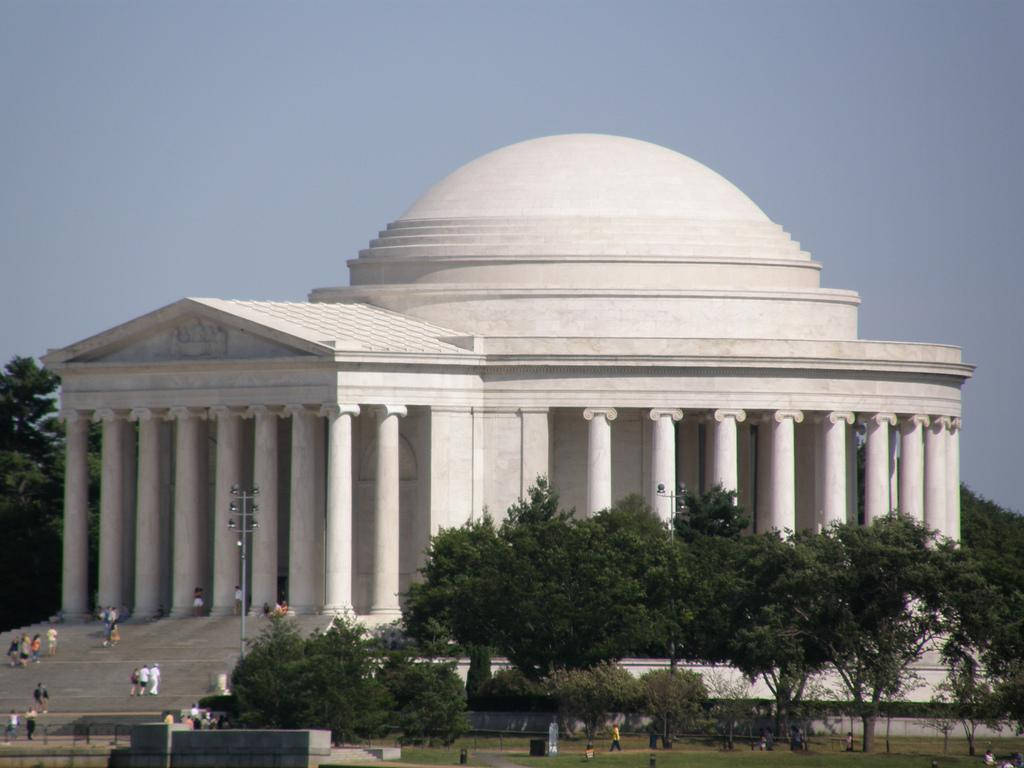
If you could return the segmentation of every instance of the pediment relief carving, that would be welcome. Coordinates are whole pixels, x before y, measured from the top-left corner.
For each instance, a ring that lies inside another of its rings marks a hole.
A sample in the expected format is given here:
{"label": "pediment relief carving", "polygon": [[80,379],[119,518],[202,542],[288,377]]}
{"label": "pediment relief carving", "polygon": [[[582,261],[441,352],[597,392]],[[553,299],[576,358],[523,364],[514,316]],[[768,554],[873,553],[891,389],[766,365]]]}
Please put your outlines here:
{"label": "pediment relief carving", "polygon": [[308,356],[308,352],[251,332],[220,324],[209,318],[200,316],[181,317],[170,327],[165,325],[136,337],[130,341],[97,350],[81,359],[89,361],[104,362],[146,363],[151,362],[274,358]]}

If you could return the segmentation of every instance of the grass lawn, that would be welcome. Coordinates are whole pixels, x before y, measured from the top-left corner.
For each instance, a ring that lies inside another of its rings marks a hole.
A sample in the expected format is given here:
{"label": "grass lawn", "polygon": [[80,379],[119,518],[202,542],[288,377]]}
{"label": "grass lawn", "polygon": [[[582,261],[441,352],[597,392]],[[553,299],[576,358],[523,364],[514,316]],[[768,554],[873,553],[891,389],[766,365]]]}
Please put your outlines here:
{"label": "grass lawn", "polygon": [[1017,750],[1024,752],[1024,738],[1004,738],[978,741],[978,757],[968,757],[966,741],[951,738],[948,753],[944,754],[941,738],[900,738],[890,741],[891,753],[885,754],[885,738],[876,739],[876,752],[869,754],[858,752],[846,753],[839,750],[839,741],[826,739],[812,740],[808,752],[795,753],[784,747],[768,752],[752,751],[746,746],[738,746],[734,751],[725,751],[711,743],[695,741],[677,741],[672,750],[649,751],[645,739],[623,739],[624,752],[608,753],[608,739],[595,742],[595,757],[589,761],[584,757],[585,741],[562,739],[558,757],[529,757],[529,740],[523,738],[507,739],[467,737],[446,748],[403,747],[400,766],[421,765],[458,765],[461,748],[467,748],[468,765],[477,767],[510,764],[534,768],[602,768],[650,768],[650,756],[655,756],[655,768],[733,768],[743,762],[742,768],[930,768],[934,760],[940,768],[980,768],[983,764],[981,756],[990,743],[997,758],[1005,758]]}

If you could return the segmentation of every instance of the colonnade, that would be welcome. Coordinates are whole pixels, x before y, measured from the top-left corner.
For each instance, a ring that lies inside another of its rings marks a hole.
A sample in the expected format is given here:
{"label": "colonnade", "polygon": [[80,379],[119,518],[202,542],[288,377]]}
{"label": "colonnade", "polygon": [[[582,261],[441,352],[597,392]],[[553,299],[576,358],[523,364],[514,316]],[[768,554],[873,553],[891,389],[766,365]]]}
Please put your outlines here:
{"label": "colonnade", "polygon": [[[63,413],[67,424],[63,577],[63,613],[70,618],[87,613],[88,490],[87,431],[89,420],[102,423],[102,458],[98,602],[103,605],[129,606],[135,615],[191,615],[194,587],[209,584],[208,607],[213,616],[231,613],[240,573],[236,531],[229,528],[231,486],[251,481],[260,490],[259,533],[252,538],[251,604],[275,603],[278,592],[278,500],[280,496],[278,418],[291,417],[288,521],[287,598],[295,613],[353,611],[353,418],[360,414],[360,404],[316,405],[278,405],[73,410]],[[678,483],[692,486],[699,470],[708,484],[736,490],[747,483],[757,531],[797,529],[797,424],[813,427],[814,502],[817,525],[856,519],[856,451],[858,430],[865,439],[864,523],[898,509],[948,537],[959,538],[959,419],[941,415],[832,411],[711,409],[645,408],[651,423],[647,498],[658,515],[667,520],[672,515],[672,491]],[[399,614],[399,420],[409,413],[404,405],[374,405],[376,437],[370,614],[387,618]],[[589,407],[581,410],[587,425],[586,514],[611,505],[615,407]],[[174,422],[172,518],[171,605],[161,606],[160,548],[161,470],[160,421]],[[212,507],[206,503],[210,485],[204,419],[216,424]],[[133,572],[125,573],[126,524],[134,519]],[[242,438],[242,419],[253,419],[251,457]],[[529,409],[532,441],[546,446],[546,436],[537,434],[536,409]]]}

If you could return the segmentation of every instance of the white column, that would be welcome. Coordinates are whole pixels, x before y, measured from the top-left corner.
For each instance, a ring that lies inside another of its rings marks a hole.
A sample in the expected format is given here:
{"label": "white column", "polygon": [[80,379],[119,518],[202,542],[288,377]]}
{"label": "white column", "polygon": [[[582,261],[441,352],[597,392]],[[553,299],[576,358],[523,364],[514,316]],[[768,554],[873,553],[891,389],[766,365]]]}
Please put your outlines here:
{"label": "white column", "polygon": [[888,514],[891,508],[889,495],[890,483],[889,466],[890,462],[889,453],[890,448],[889,427],[896,424],[895,414],[878,413],[866,418],[865,423],[866,430],[864,499],[864,525],[869,525],[876,520]]}
{"label": "white column", "polygon": [[899,496],[901,503],[900,513],[924,523],[924,486],[923,431],[929,424],[927,415],[910,415],[900,419],[901,442],[901,463]]}
{"label": "white column", "polygon": [[160,429],[162,416],[147,408],[138,408],[131,411],[130,418],[139,422],[137,486],[137,509],[135,538],[134,603],[132,612],[135,617],[148,618],[158,615],[160,604],[160,568],[161,560],[160,519],[161,484],[160,469]]}
{"label": "white column", "polygon": [[170,416],[176,420],[173,543],[172,561],[173,565],[171,616],[191,616],[193,612],[193,594],[195,587],[202,585],[207,529],[202,525],[206,494],[202,481],[206,454],[201,443],[204,436],[201,422],[205,417],[205,412],[182,407],[170,409]]}
{"label": "white column", "polygon": [[285,410],[291,415],[292,427],[289,535],[288,596],[289,610],[297,614],[307,614],[316,612],[315,556],[314,552],[316,523],[315,518],[315,449],[313,433],[316,415],[302,405],[288,405]]}
{"label": "white column", "polygon": [[95,412],[93,420],[103,422],[100,512],[98,601],[103,607],[114,606],[120,610],[123,604],[123,573],[124,467],[124,432],[122,428],[122,420],[124,415],[111,409],[102,409]]}
{"label": "white column", "polygon": [[769,527],[780,531],[796,529],[795,457],[794,426],[803,421],[803,413],[798,410],[779,410],[774,413],[772,472],[772,515]]}
{"label": "white column", "polygon": [[583,413],[585,419],[590,422],[588,434],[587,483],[587,516],[611,506],[611,467],[612,463],[611,448],[611,429],[610,424],[617,416],[617,411],[613,408],[586,408]]}
{"label": "white column", "polygon": [[772,525],[772,456],[774,417],[770,414],[763,414],[758,420],[756,451],[756,486],[755,491],[756,509],[755,532],[764,533],[771,529]]}
{"label": "white column", "polygon": [[[673,516],[673,499],[668,494],[677,495],[675,456],[675,435],[674,424],[683,418],[683,412],[678,409],[655,408],[649,411],[649,417],[654,423],[652,434],[652,464],[650,497],[652,501],[651,507],[661,520],[670,523]],[[658,494],[658,485],[664,486],[663,496]]]}
{"label": "white column", "polygon": [[278,506],[279,483],[278,428],[279,413],[264,406],[258,405],[249,408],[246,415],[254,418],[253,486],[260,489],[257,520],[261,526],[252,537],[252,572],[251,609],[254,614],[261,611],[264,604],[272,608],[278,600]]}
{"label": "white column", "polygon": [[353,610],[352,601],[353,545],[352,524],[352,417],[361,413],[358,405],[331,404],[323,405],[319,414],[328,418],[328,459],[327,476],[325,613],[351,614]]}
{"label": "white column", "polygon": [[407,415],[407,407],[398,405],[383,405],[376,408],[377,422],[377,443],[375,499],[374,556],[371,598],[371,615],[400,616],[399,596],[400,556],[399,540],[400,534],[400,441],[399,418]]}
{"label": "white column", "polygon": [[[241,584],[239,548],[237,544],[240,528],[230,529],[227,522],[237,516],[229,510],[234,498],[231,493],[232,486],[242,484],[240,440],[240,413],[225,406],[216,406],[210,409],[210,418],[217,421],[214,492],[213,529],[213,586],[210,598],[210,614],[218,616],[232,615],[235,605],[235,587]],[[239,527],[242,521],[239,517],[235,522]]]}
{"label": "white column", "polygon": [[525,498],[530,487],[535,485],[538,477],[542,476],[550,480],[550,447],[549,412],[547,408],[519,408],[521,431],[520,484],[520,496]]}
{"label": "white column", "polygon": [[946,473],[947,488],[946,493],[947,512],[945,533],[947,537],[958,542],[960,538],[960,525],[961,503],[960,497],[959,436],[961,425],[961,418],[955,417],[951,419],[948,438],[946,460],[947,464]]}
{"label": "white column", "polygon": [[924,511],[924,522],[928,529],[938,531],[940,535],[946,535],[947,516],[948,512],[946,500],[947,483],[946,478],[947,464],[946,447],[949,421],[948,417],[937,416],[932,418],[925,435],[924,482],[925,488]]}
{"label": "white column", "polygon": [[847,502],[846,473],[846,427],[854,422],[854,415],[849,412],[830,412],[822,421],[822,429],[824,464],[822,491],[823,496],[822,503],[823,518],[822,522],[825,526],[845,522]]}
{"label": "white column", "polygon": [[86,618],[89,613],[88,598],[88,436],[89,418],[84,411],[69,410],[61,414],[66,426],[65,445],[65,475],[64,498],[62,584],[62,596],[61,609],[65,620],[78,620]]}
{"label": "white column", "polygon": [[745,422],[746,416],[745,411],[736,409],[719,409],[714,412],[714,451],[712,485],[720,485],[726,491],[736,491],[738,487],[737,448],[737,423]]}

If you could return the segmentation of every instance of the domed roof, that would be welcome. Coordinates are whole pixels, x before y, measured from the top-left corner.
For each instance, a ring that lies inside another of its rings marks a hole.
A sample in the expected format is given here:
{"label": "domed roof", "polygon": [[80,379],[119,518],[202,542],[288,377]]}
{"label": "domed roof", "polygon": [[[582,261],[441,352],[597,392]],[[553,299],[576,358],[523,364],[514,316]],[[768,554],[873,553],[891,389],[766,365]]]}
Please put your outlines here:
{"label": "domed roof", "polygon": [[697,221],[720,221],[769,222],[768,218],[744,193],[720,175],[691,158],[661,146],[629,138],[596,134],[569,134],[539,138],[503,147],[469,162],[437,183],[409,208],[399,221],[480,218],[535,217],[667,217]]}

